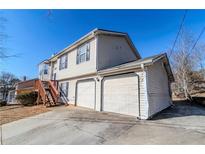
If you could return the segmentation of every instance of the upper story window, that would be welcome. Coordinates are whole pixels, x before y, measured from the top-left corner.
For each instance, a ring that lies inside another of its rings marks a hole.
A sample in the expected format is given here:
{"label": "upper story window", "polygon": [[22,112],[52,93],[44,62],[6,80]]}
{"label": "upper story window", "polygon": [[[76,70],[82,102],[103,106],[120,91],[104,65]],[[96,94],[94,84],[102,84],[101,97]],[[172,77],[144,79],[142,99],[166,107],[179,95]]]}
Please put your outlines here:
{"label": "upper story window", "polygon": [[40,75],[47,75],[49,70],[49,65],[44,63],[40,65],[39,70]]}
{"label": "upper story window", "polygon": [[68,59],[67,61],[68,58],[66,53],[65,55],[61,56],[60,59],[59,66],[59,70],[66,69],[67,67]]}
{"label": "upper story window", "polygon": [[44,64],[43,74],[46,75],[48,74],[48,65],[46,64]]}
{"label": "upper story window", "polygon": [[90,59],[90,43],[86,43],[84,44],[77,49],[77,52],[76,63],[79,64],[83,62],[91,60]]}

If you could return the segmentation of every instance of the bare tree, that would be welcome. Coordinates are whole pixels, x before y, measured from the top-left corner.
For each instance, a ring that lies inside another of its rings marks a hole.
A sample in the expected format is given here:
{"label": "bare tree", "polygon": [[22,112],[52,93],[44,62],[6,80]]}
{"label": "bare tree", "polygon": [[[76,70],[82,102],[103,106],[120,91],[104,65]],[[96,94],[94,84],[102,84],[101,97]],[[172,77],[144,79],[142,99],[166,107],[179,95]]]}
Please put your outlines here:
{"label": "bare tree", "polygon": [[14,77],[16,76],[12,74],[7,72],[1,72],[0,79],[0,92],[1,92],[3,96],[3,100],[6,100],[9,90],[15,89],[14,88],[16,83],[20,81],[17,77]]}
{"label": "bare tree", "polygon": [[9,58],[14,57],[19,57],[20,54],[9,54],[7,49],[5,45],[5,44],[9,37],[6,33],[6,27],[7,19],[1,15],[0,16],[0,60]]}
{"label": "bare tree", "polygon": [[174,85],[174,91],[179,93],[180,92],[184,93],[184,95],[186,99],[190,99],[191,93],[193,90],[195,86],[197,81],[202,79],[201,75],[198,71],[200,67],[203,67],[201,63],[205,60],[202,58],[204,55],[204,51],[205,47],[201,45],[197,45],[193,50],[191,50],[195,41],[194,37],[190,33],[186,31],[182,31],[182,32],[179,38],[176,48],[173,52],[171,56],[171,63],[173,72],[175,76],[176,81]]}
{"label": "bare tree", "polygon": [[196,59],[198,62],[199,67],[200,71],[200,72],[202,75],[205,81],[205,44],[198,46],[198,50],[199,49],[197,54],[196,52]]}
{"label": "bare tree", "polygon": [[1,16],[0,17],[0,59],[8,58],[8,55],[6,53],[6,49],[4,45],[5,42],[8,37],[5,33],[4,29],[5,31],[5,23],[7,22],[6,18],[5,18]]}

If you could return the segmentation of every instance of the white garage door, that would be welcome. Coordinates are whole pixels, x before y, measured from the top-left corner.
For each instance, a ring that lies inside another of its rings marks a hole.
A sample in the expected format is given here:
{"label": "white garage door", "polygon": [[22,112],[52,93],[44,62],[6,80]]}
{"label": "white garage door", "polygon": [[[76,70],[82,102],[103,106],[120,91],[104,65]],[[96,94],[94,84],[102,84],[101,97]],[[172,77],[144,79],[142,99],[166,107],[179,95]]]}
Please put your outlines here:
{"label": "white garage door", "polygon": [[134,74],[126,74],[124,75],[120,75],[108,77],[104,78],[103,87],[103,111],[113,112],[123,114],[135,116],[139,116],[138,113],[139,113],[138,98],[138,77]]}
{"label": "white garage door", "polygon": [[78,82],[77,87],[77,106],[80,106],[89,108],[94,109],[95,107],[95,81],[93,80],[84,80],[86,81],[82,81]]}

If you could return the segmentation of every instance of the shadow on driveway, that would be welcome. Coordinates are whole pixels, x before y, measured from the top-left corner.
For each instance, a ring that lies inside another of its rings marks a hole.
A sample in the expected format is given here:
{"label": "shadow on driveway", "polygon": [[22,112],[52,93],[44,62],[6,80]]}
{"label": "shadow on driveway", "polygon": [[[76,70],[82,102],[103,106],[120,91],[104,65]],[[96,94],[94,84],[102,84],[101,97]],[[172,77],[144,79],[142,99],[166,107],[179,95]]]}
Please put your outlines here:
{"label": "shadow on driveway", "polygon": [[173,101],[173,106],[170,107],[160,112],[154,116],[153,117],[151,120],[156,120],[165,119],[181,117],[196,116],[205,116],[205,106],[200,105],[193,102],[194,103],[189,103],[188,101],[184,100],[180,100],[176,101]]}

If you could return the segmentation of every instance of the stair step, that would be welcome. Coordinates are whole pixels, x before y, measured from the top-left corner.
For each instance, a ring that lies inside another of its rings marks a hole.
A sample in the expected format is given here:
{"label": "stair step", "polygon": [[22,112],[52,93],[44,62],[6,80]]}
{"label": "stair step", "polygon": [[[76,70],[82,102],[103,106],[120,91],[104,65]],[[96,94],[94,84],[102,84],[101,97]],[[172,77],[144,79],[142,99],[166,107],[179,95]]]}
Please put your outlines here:
{"label": "stair step", "polygon": [[53,96],[51,92],[53,91],[51,91],[52,89],[51,90],[52,86],[50,86],[50,82],[46,81],[39,81],[42,83],[42,87],[46,93],[45,92],[46,97],[44,105],[45,104],[47,106],[51,106],[56,105],[57,102],[54,101],[56,100],[55,96]]}

